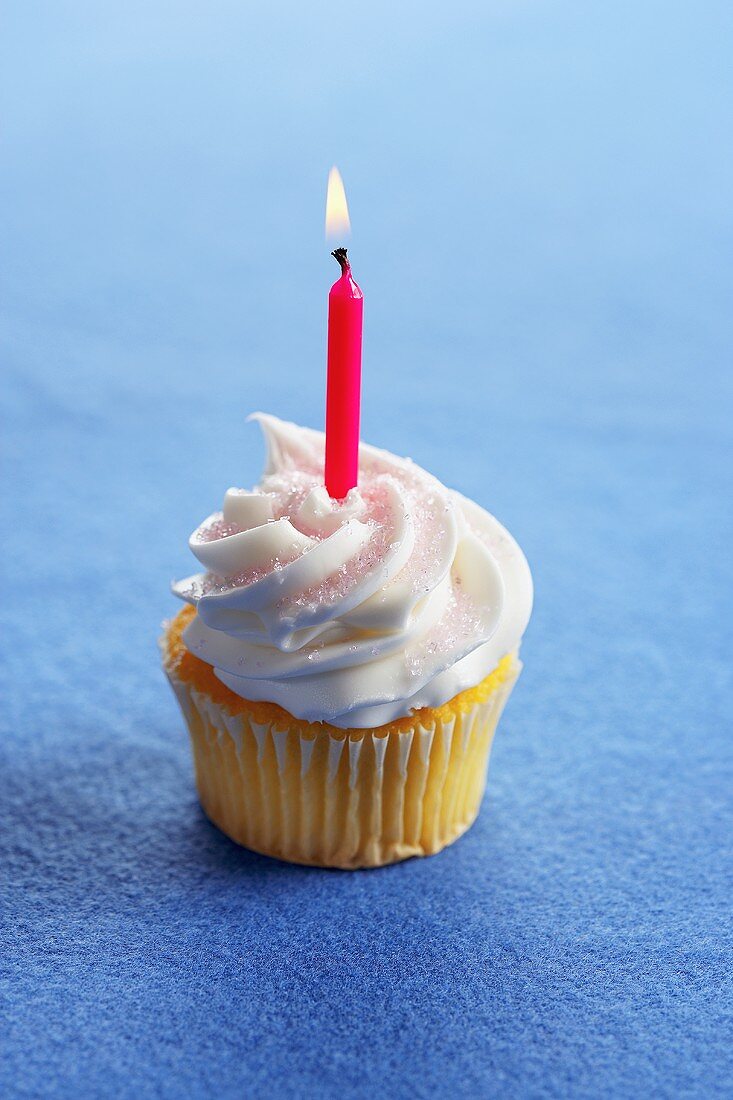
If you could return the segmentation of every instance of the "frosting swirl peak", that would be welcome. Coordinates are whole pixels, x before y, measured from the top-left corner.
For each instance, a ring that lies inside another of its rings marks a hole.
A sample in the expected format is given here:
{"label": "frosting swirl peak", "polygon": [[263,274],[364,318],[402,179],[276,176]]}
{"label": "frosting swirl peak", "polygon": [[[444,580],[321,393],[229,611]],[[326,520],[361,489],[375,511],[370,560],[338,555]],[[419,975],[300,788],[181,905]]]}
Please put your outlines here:
{"label": "frosting swirl peak", "polygon": [[260,484],[251,491],[228,489],[221,510],[208,517],[191,536],[189,546],[205,570],[174,585],[175,594],[198,607],[183,639],[191,652],[215,667],[216,675],[240,697],[277,703],[297,717],[344,727],[376,727],[424,706],[437,706],[478,682],[519,642],[531,610],[532,588],[528,566],[516,543],[494,518],[411,462],[364,444],[359,448],[360,485],[340,501],[331,500],[323,485],[324,435],[264,414],[255,414],[267,442],[267,464]]}

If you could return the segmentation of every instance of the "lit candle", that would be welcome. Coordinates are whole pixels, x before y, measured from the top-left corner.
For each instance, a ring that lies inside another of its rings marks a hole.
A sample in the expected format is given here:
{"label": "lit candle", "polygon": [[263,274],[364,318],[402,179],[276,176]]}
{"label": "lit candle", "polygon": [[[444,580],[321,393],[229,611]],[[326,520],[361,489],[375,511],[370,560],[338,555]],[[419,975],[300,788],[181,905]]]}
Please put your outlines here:
{"label": "lit candle", "polygon": [[[342,273],[329,292],[325,467],[325,482],[328,493],[333,499],[342,499],[358,482],[363,301],[362,293],[352,276],[346,248],[338,247],[332,253],[341,266]],[[336,169],[332,169],[329,178],[326,220],[327,236],[348,232],[350,227],[347,206],[341,178]]]}

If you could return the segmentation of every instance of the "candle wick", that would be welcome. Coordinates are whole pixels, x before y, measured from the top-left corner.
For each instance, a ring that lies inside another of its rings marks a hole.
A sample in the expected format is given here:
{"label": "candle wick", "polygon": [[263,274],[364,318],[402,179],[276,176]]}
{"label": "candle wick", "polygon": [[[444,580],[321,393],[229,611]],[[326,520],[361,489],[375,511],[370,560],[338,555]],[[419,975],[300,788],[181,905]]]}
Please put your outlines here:
{"label": "candle wick", "polygon": [[337,261],[340,265],[344,275],[350,271],[350,265],[347,256],[347,249],[344,247],[337,247],[331,254]]}

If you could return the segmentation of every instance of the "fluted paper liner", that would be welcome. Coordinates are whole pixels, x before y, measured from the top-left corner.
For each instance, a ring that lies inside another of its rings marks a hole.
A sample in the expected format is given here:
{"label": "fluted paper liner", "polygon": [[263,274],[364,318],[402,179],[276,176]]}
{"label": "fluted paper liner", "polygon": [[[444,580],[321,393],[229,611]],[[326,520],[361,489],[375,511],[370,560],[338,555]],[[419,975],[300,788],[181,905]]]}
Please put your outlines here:
{"label": "fluted paper liner", "polygon": [[339,868],[375,867],[414,856],[434,854],[463,834],[476,818],[484,791],[491,746],[498,720],[522,666],[514,656],[504,677],[487,698],[466,708],[467,691],[438,710],[417,711],[413,728],[342,731],[297,720],[257,722],[250,713],[236,713],[178,676],[174,661],[165,659],[166,671],[187,722],[191,738],[200,803],[210,819],[233,840],[257,852],[292,862]]}

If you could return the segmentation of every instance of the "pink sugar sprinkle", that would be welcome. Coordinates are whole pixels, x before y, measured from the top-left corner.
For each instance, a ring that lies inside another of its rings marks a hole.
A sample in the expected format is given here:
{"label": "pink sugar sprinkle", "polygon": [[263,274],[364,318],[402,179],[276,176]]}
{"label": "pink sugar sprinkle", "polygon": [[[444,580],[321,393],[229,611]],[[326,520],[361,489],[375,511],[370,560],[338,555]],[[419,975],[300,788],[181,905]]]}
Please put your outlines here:
{"label": "pink sugar sprinkle", "polygon": [[198,537],[201,542],[212,542],[241,532],[242,528],[235,524],[225,522],[222,515],[218,515],[220,516],[216,519],[205,528],[199,531]]}
{"label": "pink sugar sprinkle", "polygon": [[[365,514],[359,518],[371,528],[368,542],[333,575],[293,596],[284,598],[276,606],[283,615],[291,615],[303,610],[337,605],[367,578],[383,567],[385,560],[400,548],[392,516],[392,499],[387,486],[394,483],[394,474],[385,474],[382,459],[364,456],[361,466],[360,492],[365,505]],[[411,463],[399,470],[399,486],[406,505],[406,514],[415,528],[415,541],[412,553],[400,574],[401,584],[406,581],[413,597],[432,591],[445,564],[436,549],[435,530],[444,524],[444,515],[451,509],[438,483]],[[265,476],[257,491],[268,494],[272,502],[274,519],[286,517],[306,535],[321,542],[327,536],[316,530],[307,530],[296,514],[313,487],[323,485],[323,470],[314,468],[284,471]],[[219,594],[253,584],[273,572],[277,572],[294,559],[274,560],[229,578],[207,576],[200,588],[201,595]],[[227,537],[240,531],[236,524],[227,524],[220,515],[199,536],[205,541]]]}
{"label": "pink sugar sprinkle", "polygon": [[376,569],[381,567],[384,561],[387,537],[385,530],[376,527],[369,521],[375,532],[367,543],[333,575],[318,584],[310,586],[294,596],[284,598],[278,604],[278,609],[284,612],[293,613],[299,610],[333,606],[342,600],[360,583]]}
{"label": "pink sugar sprinkle", "polygon": [[454,590],[442,617],[427,633],[406,658],[406,667],[411,677],[422,676],[427,666],[434,667],[436,655],[444,654],[454,660],[456,653],[467,652],[485,638],[485,630],[483,621],[471,599],[463,592]]}

